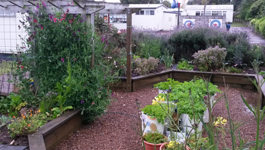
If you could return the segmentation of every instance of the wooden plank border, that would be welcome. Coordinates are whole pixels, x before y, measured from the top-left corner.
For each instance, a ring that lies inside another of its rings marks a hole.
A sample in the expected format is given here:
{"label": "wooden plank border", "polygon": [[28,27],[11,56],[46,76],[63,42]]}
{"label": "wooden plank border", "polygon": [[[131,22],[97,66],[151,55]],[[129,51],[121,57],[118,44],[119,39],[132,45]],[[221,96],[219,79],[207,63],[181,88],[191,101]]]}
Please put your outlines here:
{"label": "wooden plank border", "polygon": [[[225,77],[225,83],[232,87],[247,89],[257,89],[254,85],[251,80],[258,82],[257,81],[256,77],[257,78],[255,74],[243,74],[229,73],[209,72],[193,71],[179,70],[173,69],[169,69],[156,74],[141,75],[143,76],[132,77],[132,88],[131,86],[132,91],[136,91],[137,90],[145,87],[152,86],[157,83],[162,82],[167,80],[167,78],[172,78],[181,82],[185,81],[189,81],[193,79],[196,77],[207,79],[211,76],[211,82],[216,85],[224,85],[223,77],[224,79]],[[112,88],[126,88],[126,77],[121,77],[119,83],[111,85]],[[262,106],[265,106],[265,84],[264,84],[261,89],[262,89]],[[262,81],[264,77],[260,76],[259,76]]]}
{"label": "wooden plank border", "polygon": [[28,135],[29,145],[30,150],[53,150],[57,144],[58,144],[66,138],[73,132],[78,129],[82,124],[81,110],[75,110],[74,111],[70,111],[65,113],[59,117],[49,122],[39,129],[38,132]]}

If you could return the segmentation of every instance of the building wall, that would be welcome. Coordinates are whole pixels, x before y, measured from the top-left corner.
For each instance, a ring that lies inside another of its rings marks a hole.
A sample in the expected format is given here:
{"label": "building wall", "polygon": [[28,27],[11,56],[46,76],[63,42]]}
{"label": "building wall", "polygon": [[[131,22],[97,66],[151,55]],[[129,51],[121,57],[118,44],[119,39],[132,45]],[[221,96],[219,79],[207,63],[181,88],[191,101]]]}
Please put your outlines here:
{"label": "building wall", "polygon": [[226,17],[225,15],[223,16],[180,16],[180,25],[183,25],[183,19],[195,19],[194,27],[195,26],[197,25],[195,24],[202,24],[209,25],[210,22],[209,21],[210,19],[214,20],[212,19],[221,20],[222,20],[222,28],[225,28]]}
{"label": "building wall", "polygon": [[163,16],[163,20],[162,22],[163,26],[163,30],[167,31],[172,30],[176,27],[177,23],[177,16],[176,14],[164,13]]}

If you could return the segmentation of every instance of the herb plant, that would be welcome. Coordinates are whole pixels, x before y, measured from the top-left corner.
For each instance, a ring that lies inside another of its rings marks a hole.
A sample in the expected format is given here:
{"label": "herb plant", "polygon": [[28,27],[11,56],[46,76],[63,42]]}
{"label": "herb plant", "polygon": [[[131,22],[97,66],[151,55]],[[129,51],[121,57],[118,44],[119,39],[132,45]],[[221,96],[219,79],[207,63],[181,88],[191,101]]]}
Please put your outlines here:
{"label": "herb plant", "polygon": [[6,125],[8,125],[6,124],[12,120],[12,118],[4,115],[3,115],[0,117],[0,128]]}
{"label": "herb plant", "polygon": [[172,80],[174,79],[168,78],[167,81],[158,83],[153,85],[155,86],[154,87],[159,89],[162,90],[170,90],[168,89],[173,88],[179,84],[179,82],[177,81]]}
{"label": "herb plant", "polygon": [[[164,120],[166,119],[167,115],[166,111],[167,112],[168,111],[167,104],[163,103],[162,104],[150,105],[148,105],[141,109],[144,114],[150,116],[152,118],[154,118],[155,117],[159,123],[164,124]],[[176,107],[172,104],[170,104],[169,107],[170,111],[171,110]]]}
{"label": "herb plant", "polygon": [[193,65],[190,65],[187,60],[183,60],[179,62],[177,66],[178,69],[181,70],[193,70]]}
{"label": "herb plant", "polygon": [[153,132],[153,133],[151,132],[144,135],[144,140],[148,142],[148,143],[157,144],[165,143],[167,140],[167,139],[164,135],[157,132]]}

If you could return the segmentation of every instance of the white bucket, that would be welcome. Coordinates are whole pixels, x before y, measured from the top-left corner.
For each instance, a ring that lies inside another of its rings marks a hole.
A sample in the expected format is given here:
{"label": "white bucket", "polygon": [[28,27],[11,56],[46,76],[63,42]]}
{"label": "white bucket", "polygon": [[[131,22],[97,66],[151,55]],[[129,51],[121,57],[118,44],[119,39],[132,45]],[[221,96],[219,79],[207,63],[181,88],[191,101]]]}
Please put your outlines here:
{"label": "white bucket", "polygon": [[152,117],[145,115],[142,111],[142,116],[141,118],[142,122],[142,126],[143,134],[156,131],[156,129],[159,133],[163,134],[164,132],[164,125],[160,123],[159,124],[156,118],[150,118]]}
{"label": "white bucket", "polygon": [[[192,130],[192,124],[194,124],[194,120],[193,119],[191,120],[188,114],[183,114],[181,115],[182,121],[182,123],[181,124],[183,128],[184,133],[189,133],[191,131],[192,134],[193,132],[194,134],[195,130]],[[198,124],[197,132],[201,132],[202,130],[202,122],[199,121],[197,124]]]}
{"label": "white bucket", "polygon": [[[185,133],[183,132],[172,132],[173,138],[176,139],[176,142],[184,143],[185,139]],[[165,132],[167,133],[167,137],[170,139],[171,139],[170,132],[170,131]]]}
{"label": "white bucket", "polygon": [[[204,113],[203,119],[204,123],[208,123],[209,121],[209,112],[208,107],[207,109]],[[210,102],[212,108],[214,102],[216,101],[214,101],[215,97],[215,93],[214,95],[210,97]]]}

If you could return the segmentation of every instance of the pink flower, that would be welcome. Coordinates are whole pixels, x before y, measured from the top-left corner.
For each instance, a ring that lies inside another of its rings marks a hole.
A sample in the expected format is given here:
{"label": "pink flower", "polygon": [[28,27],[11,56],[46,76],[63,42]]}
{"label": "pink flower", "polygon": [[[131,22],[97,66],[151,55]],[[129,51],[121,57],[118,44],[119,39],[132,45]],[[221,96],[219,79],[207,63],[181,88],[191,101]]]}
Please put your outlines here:
{"label": "pink flower", "polygon": [[24,66],[21,66],[21,69],[24,69]]}
{"label": "pink flower", "polygon": [[61,61],[64,62],[64,58],[61,58]]}
{"label": "pink flower", "polygon": [[41,27],[41,30],[43,30],[43,27]]}
{"label": "pink flower", "polygon": [[37,20],[34,19],[34,23],[37,23]]}
{"label": "pink flower", "polygon": [[96,103],[92,102],[91,105],[94,105]]}
{"label": "pink flower", "polygon": [[52,19],[54,20],[54,23],[56,23],[56,18]]}

